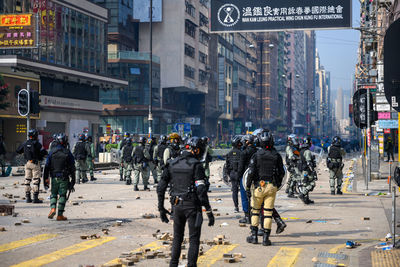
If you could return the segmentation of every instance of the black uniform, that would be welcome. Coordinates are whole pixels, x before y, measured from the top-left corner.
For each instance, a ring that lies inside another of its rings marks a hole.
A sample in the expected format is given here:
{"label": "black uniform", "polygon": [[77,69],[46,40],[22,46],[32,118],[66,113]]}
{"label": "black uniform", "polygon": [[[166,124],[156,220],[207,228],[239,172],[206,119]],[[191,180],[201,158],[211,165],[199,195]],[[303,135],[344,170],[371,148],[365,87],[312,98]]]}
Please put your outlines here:
{"label": "black uniform", "polygon": [[167,163],[166,167],[163,171],[162,177],[157,189],[159,210],[161,214],[161,218],[163,222],[168,222],[166,215],[166,211],[164,207],[164,196],[169,183],[171,186],[171,200],[173,212],[174,228],[174,236],[172,248],[172,253],[170,267],[178,266],[182,243],[184,238],[184,232],[186,221],[188,221],[189,231],[189,241],[190,245],[188,253],[188,267],[196,266],[198,256],[202,223],[203,219],[202,214],[202,205],[206,209],[210,227],[214,224],[214,218],[211,211],[205,183],[205,176],[204,169],[200,161],[193,156],[189,151],[184,151],[181,155]]}
{"label": "black uniform", "polygon": [[232,187],[231,186],[232,193],[232,197],[236,211],[238,211],[238,196],[240,181],[241,178],[239,164],[240,166],[241,153],[242,153],[240,149],[236,147],[235,147],[227,154],[226,161],[226,168],[227,174],[230,178]]}

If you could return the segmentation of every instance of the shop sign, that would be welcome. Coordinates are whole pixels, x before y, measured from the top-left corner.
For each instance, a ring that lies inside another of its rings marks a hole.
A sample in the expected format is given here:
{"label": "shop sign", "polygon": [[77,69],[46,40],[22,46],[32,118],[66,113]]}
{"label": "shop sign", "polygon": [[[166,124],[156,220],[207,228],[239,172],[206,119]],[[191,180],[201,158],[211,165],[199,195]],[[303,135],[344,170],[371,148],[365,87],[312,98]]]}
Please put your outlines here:
{"label": "shop sign", "polygon": [[378,120],[382,120],[389,119],[392,117],[390,117],[391,113],[389,112],[378,112]]}
{"label": "shop sign", "polygon": [[31,14],[5,14],[0,16],[0,49],[30,48],[35,48],[37,45],[36,26],[36,18]]}

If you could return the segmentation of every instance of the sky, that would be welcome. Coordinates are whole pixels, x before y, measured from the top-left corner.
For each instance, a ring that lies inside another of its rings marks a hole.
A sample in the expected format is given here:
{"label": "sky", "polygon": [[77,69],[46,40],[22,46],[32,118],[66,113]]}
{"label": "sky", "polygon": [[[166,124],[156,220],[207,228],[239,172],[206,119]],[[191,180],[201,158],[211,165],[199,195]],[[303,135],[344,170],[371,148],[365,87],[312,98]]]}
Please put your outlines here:
{"label": "sky", "polygon": [[[316,39],[316,44],[321,61],[321,65],[323,65],[327,71],[330,71],[331,75],[331,90],[337,90],[340,86],[345,90],[349,90],[352,86],[352,78],[354,74],[357,61],[357,51],[359,40],[359,31],[351,29],[347,29],[345,30],[332,30],[316,31],[317,41]],[[358,27],[360,19],[360,4],[358,0],[352,0],[353,27]]]}

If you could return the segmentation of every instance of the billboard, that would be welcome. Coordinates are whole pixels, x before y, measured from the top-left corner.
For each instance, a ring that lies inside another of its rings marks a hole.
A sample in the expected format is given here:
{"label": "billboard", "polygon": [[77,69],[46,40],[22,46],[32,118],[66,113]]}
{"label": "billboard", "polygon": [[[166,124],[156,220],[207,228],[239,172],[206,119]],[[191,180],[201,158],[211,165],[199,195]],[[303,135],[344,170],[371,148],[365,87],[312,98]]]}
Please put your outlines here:
{"label": "billboard", "polygon": [[[149,13],[150,5],[150,0],[136,0],[134,1],[133,14],[133,18],[138,20],[141,22],[150,22],[150,17]],[[162,22],[162,0],[153,0],[153,4],[152,2],[153,8],[153,22]]]}
{"label": "billboard", "polygon": [[36,19],[34,15],[30,14],[2,14],[0,17],[0,49],[28,48],[32,48],[37,46],[36,26]]}
{"label": "billboard", "polygon": [[211,0],[211,32],[226,32],[249,31],[278,31],[292,29],[326,29],[351,28],[352,14],[352,0],[248,0]]}

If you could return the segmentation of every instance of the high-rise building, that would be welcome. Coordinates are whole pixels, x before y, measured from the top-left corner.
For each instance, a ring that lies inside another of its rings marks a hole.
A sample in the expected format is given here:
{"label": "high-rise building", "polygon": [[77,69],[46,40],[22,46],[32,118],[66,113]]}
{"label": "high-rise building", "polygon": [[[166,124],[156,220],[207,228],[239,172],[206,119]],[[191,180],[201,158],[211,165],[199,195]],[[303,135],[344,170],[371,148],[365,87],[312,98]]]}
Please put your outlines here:
{"label": "high-rise building", "polygon": [[[25,14],[31,14],[30,26],[25,24],[23,28],[16,25],[10,25],[9,30],[14,31],[13,36],[1,35],[0,46],[0,72],[9,85],[10,93],[8,99],[11,104],[9,108],[0,112],[4,133],[7,139],[7,150],[14,151],[16,146],[26,139],[27,123],[18,115],[16,97],[19,90],[29,85],[31,90],[40,92],[41,105],[40,118],[37,114],[31,116],[32,127],[38,128],[45,147],[51,142],[53,133],[65,132],[69,137],[69,141],[74,144],[79,133],[86,131],[97,137],[102,109],[102,104],[99,100],[100,91],[126,86],[128,82],[124,80],[107,76],[107,24],[109,20],[109,14],[108,10],[89,1],[83,0],[44,1],[40,0],[6,0],[0,6],[0,14],[8,14],[16,18]],[[20,46],[30,45],[28,50]]]}

